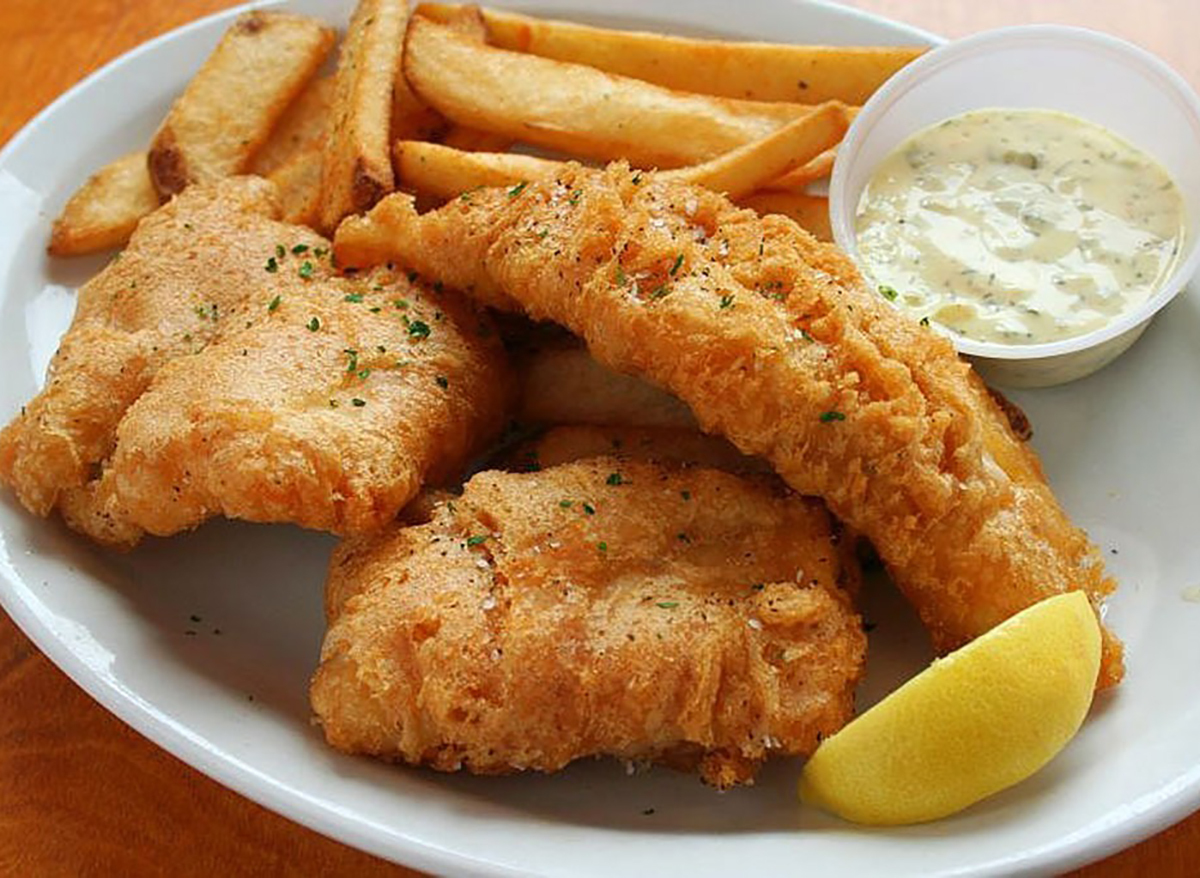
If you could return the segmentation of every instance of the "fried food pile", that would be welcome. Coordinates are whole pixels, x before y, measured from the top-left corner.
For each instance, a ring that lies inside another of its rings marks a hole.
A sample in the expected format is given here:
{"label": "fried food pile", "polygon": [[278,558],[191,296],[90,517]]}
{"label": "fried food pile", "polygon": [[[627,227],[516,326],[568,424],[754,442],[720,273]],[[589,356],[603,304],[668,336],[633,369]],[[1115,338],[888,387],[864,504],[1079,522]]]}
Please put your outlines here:
{"label": "fried food pile", "polygon": [[[746,454],[761,455],[798,492],[823,498],[833,513],[869,538],[933,637],[937,650],[949,651],[1048,595],[1082,588],[1097,606],[1113,588],[1095,548],[1059,507],[1030,448],[1018,439],[1004,413],[946,339],[887,305],[867,288],[849,259],[785,219],[737,208],[717,193],[614,163],[602,171],[572,165],[520,188],[484,190],[420,216],[407,195],[391,195],[364,217],[344,221],[334,242],[340,264],[359,267],[391,259],[464,290],[483,303],[555,321],[584,339],[597,360],[617,371],[643,377],[688,403],[703,430],[725,436]],[[1106,629],[1100,687],[1115,685],[1123,674],[1120,642]]]}
{"label": "fried food pile", "polygon": [[[50,235],[56,257],[128,246],[84,287],[43,389],[0,432],[0,479],[34,515],[57,514],[84,536],[119,550],[196,527],[212,516],[296,524],[346,537],[332,555],[325,598],[329,626],[310,699],[327,740],[338,749],[448,771],[555,771],[578,757],[604,755],[692,770],[717,788],[749,782],[769,755],[804,755],[850,719],[867,643],[856,607],[860,537],[868,540],[944,652],[1050,594],[1082,589],[1096,608],[1113,587],[1087,537],[1069,522],[1008,413],[943,338],[878,300],[828,238],[827,202],[805,187],[826,175],[857,104],[923,49],[733,43],[591,28],[473,7],[362,0],[349,21],[332,77],[319,73],[335,41],[331,27],[313,18],[259,10],[239,16],[142,149],[103,166],[67,202]],[[1100,687],[1121,680],[1121,644],[1106,630]],[[566,150],[603,168],[510,151],[529,146]]]}

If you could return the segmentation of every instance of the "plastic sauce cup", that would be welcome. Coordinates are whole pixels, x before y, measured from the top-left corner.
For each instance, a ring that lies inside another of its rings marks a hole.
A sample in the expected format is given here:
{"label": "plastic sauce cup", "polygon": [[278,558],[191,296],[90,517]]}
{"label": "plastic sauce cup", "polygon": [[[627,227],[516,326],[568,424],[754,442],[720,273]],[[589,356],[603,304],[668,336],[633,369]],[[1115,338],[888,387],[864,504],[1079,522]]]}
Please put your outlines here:
{"label": "plastic sauce cup", "polygon": [[1146,302],[1093,331],[1060,341],[1022,345],[977,341],[949,333],[955,345],[989,382],[1014,387],[1051,386],[1084,377],[1111,362],[1140,336],[1153,316],[1182,290],[1200,266],[1200,100],[1183,79],[1159,59],[1130,43],[1083,28],[1039,25],[996,29],[940,46],[903,68],[878,90],[863,107],[840,146],[830,184],[830,216],[834,240],[858,262],[855,222],[860,196],[880,162],[913,133],[950,117],[983,108],[1038,108],[1068,113],[1101,125],[1157,160],[1174,180],[1185,204],[1187,229],[1175,270]]}

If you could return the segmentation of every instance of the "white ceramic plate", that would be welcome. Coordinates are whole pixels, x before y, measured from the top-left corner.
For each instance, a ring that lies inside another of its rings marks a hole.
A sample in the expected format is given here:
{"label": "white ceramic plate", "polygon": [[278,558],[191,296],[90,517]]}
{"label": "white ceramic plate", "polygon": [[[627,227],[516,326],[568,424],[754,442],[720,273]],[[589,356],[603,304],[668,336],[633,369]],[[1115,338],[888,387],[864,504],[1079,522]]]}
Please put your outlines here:
{"label": "white ceramic plate", "polygon": [[[319,594],[331,539],[294,529],[219,522],[170,540],[152,540],[125,557],[94,549],[55,522],[31,519],[6,493],[0,496],[0,601],[40,648],[100,702],[161,746],[235,790],[326,835],[418,868],[461,874],[686,875],[772,874],[804,870],[805,875],[980,875],[1059,870],[1104,855],[1176,821],[1200,802],[1200,603],[1184,599],[1200,590],[1200,391],[1200,296],[1183,294],[1126,357],[1085,382],[1018,396],[1038,428],[1035,441],[1062,502],[1103,548],[1123,585],[1108,618],[1129,646],[1129,673],[1119,692],[1102,700],[1069,750],[1035,778],[952,819],[908,829],[866,831],[799,806],[793,792],[799,764],[785,761],[768,767],[757,787],[718,795],[689,777],[661,769],[630,777],[613,761],[587,762],[558,775],[487,779],[443,776],[345,757],[326,748],[310,722],[305,690],[323,636]],[[103,260],[50,261],[43,255],[51,217],[93,168],[145,142],[168,104],[222,33],[232,13],[197,23],[146,45],[101,71],[52,105],[0,153],[0,417],[7,419],[34,393],[73,307],[73,291]],[[735,13],[722,0],[682,3],[605,0],[603,19],[751,37],[853,43],[922,41],[929,35],[845,9],[797,1],[740,0]],[[870,592],[867,615],[877,621],[863,702],[871,701],[926,660],[924,638],[892,591],[879,585]],[[311,1],[293,6],[344,22],[350,3]],[[595,0],[554,0],[550,11],[594,19]]]}

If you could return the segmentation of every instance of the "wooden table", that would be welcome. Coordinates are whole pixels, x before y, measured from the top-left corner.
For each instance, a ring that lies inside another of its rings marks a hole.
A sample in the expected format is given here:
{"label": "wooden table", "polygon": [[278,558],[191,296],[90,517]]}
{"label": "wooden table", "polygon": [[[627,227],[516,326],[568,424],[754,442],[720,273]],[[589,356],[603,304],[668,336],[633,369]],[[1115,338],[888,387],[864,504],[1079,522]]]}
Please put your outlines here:
{"label": "wooden table", "polygon": [[[230,792],[144,740],[89,699],[57,669],[0,612],[0,806],[0,874],[27,875],[177,875],[338,874],[403,876],[417,874],[357,852],[302,828]],[[234,3],[224,0],[2,0],[0,10],[0,142],[4,142],[60,92],[111,59],[159,33]],[[1001,3],[968,3],[957,0],[848,0],[852,4],[955,36],[998,25],[1042,21],[1089,25],[1125,37],[1161,55],[1200,89],[1200,52],[1194,51],[1195,35],[1200,29],[1200,6],[1189,0],[1011,0]],[[1195,874],[1200,857],[1200,816],[1199,812],[1170,829],[1122,853],[1073,874],[1090,878],[1136,874],[1183,877]]]}

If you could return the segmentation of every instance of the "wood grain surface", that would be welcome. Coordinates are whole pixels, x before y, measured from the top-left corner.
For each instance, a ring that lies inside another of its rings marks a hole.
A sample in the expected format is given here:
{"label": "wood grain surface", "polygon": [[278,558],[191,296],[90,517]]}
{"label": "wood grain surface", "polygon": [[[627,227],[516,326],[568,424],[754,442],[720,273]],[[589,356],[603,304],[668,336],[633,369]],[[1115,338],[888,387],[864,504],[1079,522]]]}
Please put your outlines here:
{"label": "wood grain surface", "polygon": [[[0,612],[0,800],[0,875],[416,875],[306,830],[234,794],[155,747],[97,705],[63,675]],[[0,142],[5,142],[58,94],[108,61],[153,36],[234,3],[217,0],[0,0]],[[1004,24],[1050,21],[1092,26],[1134,41],[1164,57],[1195,86],[1200,87],[1200,52],[1195,51],[1195,35],[1200,29],[1200,3],[1188,0],[1009,0],[982,4],[957,0],[847,0],[851,4],[953,37]],[[1072,874],[1094,878],[1141,874],[1171,878],[1196,875],[1200,856],[1200,812],[1143,843]]]}

